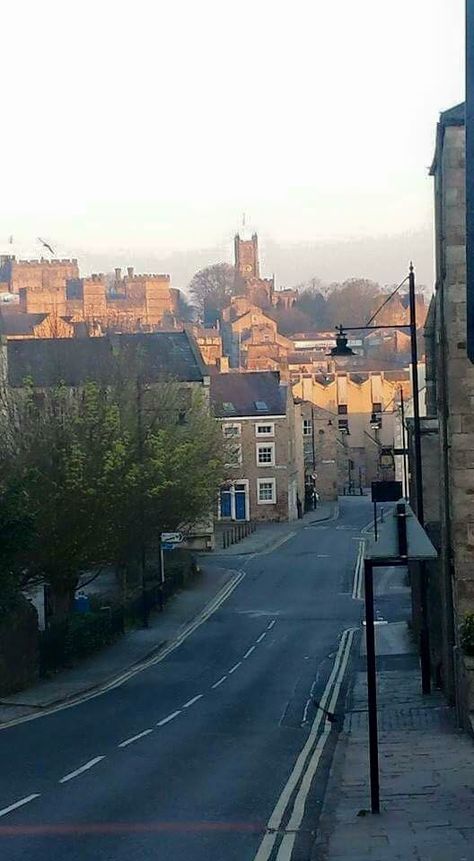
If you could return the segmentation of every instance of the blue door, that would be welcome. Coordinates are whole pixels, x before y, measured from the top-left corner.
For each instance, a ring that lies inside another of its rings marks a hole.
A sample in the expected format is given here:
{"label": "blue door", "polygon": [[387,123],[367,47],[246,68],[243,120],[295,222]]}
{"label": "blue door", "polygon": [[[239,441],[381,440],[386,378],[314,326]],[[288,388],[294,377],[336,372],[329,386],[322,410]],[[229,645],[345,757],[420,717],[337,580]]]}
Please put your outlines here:
{"label": "blue door", "polygon": [[220,514],[221,518],[231,518],[231,495],[230,491],[226,490],[221,490],[220,497]]}
{"label": "blue door", "polygon": [[235,520],[246,520],[246,494],[245,489],[241,489],[242,486],[237,485],[235,489]]}

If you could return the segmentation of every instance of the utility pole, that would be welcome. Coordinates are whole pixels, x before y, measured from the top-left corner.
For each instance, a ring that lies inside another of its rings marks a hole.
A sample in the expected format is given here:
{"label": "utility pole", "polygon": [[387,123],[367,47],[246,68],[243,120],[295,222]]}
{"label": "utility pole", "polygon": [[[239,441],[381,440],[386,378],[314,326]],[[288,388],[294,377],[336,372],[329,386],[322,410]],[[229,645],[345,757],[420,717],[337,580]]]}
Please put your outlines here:
{"label": "utility pole", "polygon": [[403,479],[404,495],[405,499],[408,499],[408,475],[407,462],[406,445],[407,447],[406,433],[405,416],[404,403],[403,388],[400,386],[400,402],[401,412],[402,434],[403,462]]}

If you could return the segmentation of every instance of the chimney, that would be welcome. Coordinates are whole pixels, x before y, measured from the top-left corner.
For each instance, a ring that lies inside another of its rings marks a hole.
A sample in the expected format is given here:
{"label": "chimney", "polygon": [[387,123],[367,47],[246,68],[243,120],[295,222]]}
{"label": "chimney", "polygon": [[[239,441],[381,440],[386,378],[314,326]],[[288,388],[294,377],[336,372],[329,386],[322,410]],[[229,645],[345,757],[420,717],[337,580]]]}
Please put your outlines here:
{"label": "chimney", "polygon": [[127,268],[127,274],[129,278],[133,278],[134,276],[134,267],[130,266],[128,267]]}
{"label": "chimney", "polygon": [[121,278],[121,269],[120,267],[116,267],[115,270],[115,282],[120,282]]}
{"label": "chimney", "polygon": [[222,356],[218,358],[217,362],[217,366],[221,374],[222,373],[228,373],[229,371],[229,358],[226,356]]}

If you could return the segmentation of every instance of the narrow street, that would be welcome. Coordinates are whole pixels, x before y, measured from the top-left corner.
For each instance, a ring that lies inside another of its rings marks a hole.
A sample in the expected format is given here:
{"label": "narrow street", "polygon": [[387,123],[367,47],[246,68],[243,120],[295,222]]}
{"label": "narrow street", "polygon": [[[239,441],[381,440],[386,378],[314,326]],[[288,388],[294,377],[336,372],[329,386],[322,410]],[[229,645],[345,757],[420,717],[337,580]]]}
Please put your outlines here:
{"label": "narrow street", "polygon": [[[232,559],[232,567],[240,567],[246,575],[223,605],[164,659],[114,689],[76,706],[0,731],[0,855],[7,861],[23,859],[69,861],[176,859],[183,861],[259,861],[309,858],[338,728],[345,687],[352,671],[353,646],[359,644],[362,601],[353,597],[354,571],[363,529],[371,520],[371,506],[366,498],[341,499],[339,519],[304,527],[274,550]],[[339,716],[330,723],[317,703]],[[210,564],[223,564],[218,553]]]}

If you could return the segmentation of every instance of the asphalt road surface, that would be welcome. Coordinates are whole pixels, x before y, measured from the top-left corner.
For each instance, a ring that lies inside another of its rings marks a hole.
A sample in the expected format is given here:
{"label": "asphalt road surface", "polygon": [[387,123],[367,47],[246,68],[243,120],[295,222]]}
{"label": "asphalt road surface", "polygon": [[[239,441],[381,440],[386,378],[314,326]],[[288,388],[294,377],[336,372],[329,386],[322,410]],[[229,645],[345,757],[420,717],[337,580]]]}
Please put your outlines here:
{"label": "asphalt road surface", "polygon": [[[340,718],[330,723],[317,703],[336,715],[341,708],[360,626],[362,603],[354,592],[354,571],[362,528],[370,522],[371,508],[368,499],[342,499],[339,520],[306,526],[277,548],[258,555],[229,559],[229,565],[241,567],[246,575],[222,606],[171,654],[116,688],[76,706],[0,731],[0,857],[5,861],[100,861],[279,861],[308,859]],[[215,564],[226,564],[216,556]]]}

